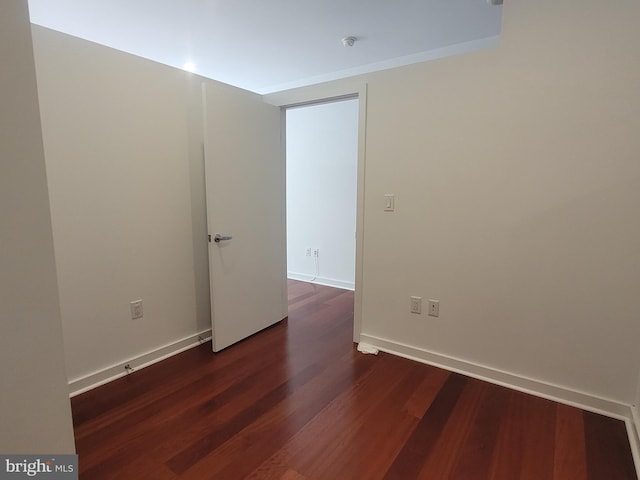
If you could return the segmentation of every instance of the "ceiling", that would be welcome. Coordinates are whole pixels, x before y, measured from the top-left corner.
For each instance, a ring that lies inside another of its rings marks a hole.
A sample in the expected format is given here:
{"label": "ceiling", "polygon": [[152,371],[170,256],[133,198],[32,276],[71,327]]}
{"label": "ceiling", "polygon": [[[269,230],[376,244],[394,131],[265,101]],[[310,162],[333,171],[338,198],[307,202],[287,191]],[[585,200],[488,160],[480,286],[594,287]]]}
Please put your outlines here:
{"label": "ceiling", "polygon": [[[33,23],[178,68],[184,68],[187,63],[193,64],[197,74],[260,93],[267,93],[412,63],[497,45],[501,27],[502,6],[491,6],[486,0],[54,0],[28,0]],[[353,47],[344,46],[341,40],[347,36],[357,37]]]}

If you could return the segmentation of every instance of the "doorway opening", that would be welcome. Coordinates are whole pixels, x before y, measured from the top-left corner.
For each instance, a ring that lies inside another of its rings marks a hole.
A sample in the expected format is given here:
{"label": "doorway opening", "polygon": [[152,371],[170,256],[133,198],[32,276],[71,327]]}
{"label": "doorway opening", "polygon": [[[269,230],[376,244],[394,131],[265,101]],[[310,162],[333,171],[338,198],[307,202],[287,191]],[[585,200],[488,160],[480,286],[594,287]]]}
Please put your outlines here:
{"label": "doorway opening", "polygon": [[357,211],[359,98],[350,98],[287,108],[285,112],[286,118],[286,192],[287,232],[287,275],[289,279],[350,290],[355,290],[356,262],[356,215]]}
{"label": "doorway opening", "polygon": [[[308,88],[274,93],[265,96],[264,100],[268,103],[281,108],[282,131],[285,138],[283,151],[283,159],[285,163],[285,171],[282,176],[286,177],[286,164],[290,161],[286,157],[286,150],[287,112],[300,108],[328,105],[346,100],[354,100],[353,105],[357,105],[357,121],[353,129],[355,141],[357,148],[355,189],[356,193],[355,210],[355,230],[352,225],[352,236],[349,241],[355,237],[355,277],[353,287],[353,341],[359,343],[362,323],[363,269],[364,233],[364,192],[366,121],[367,115],[367,83],[350,83],[331,85],[320,85]],[[299,247],[296,253],[308,259],[306,254],[308,246],[312,248],[311,255],[313,270],[307,270],[310,280],[316,273],[313,252],[314,245],[304,243],[301,251]],[[318,277],[323,277],[325,257],[323,250],[318,246],[318,254],[319,266]],[[334,188],[330,188],[326,191],[319,191],[315,202],[321,203],[324,197],[332,195]],[[282,201],[283,216],[287,216],[287,202],[291,208],[292,200]],[[287,269],[289,274],[293,273],[293,261]],[[286,191],[291,182],[283,178]],[[286,249],[293,252],[293,248],[290,244]],[[282,231],[286,238],[288,231]],[[307,285],[319,286],[317,283]],[[342,285],[343,289],[349,287]],[[288,280],[292,282],[297,280]]]}

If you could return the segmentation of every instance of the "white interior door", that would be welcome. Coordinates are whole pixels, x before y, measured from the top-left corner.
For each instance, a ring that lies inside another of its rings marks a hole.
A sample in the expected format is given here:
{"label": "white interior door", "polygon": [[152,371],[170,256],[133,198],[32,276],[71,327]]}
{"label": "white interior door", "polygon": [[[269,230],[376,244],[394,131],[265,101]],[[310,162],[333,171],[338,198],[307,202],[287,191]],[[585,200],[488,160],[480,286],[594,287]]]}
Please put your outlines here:
{"label": "white interior door", "polygon": [[[213,351],[219,351],[285,318],[287,314],[286,285],[286,255],[284,203],[284,159],[282,141],[282,124],[280,108],[264,103],[259,95],[218,84],[204,84],[205,133],[205,161],[208,231],[210,235],[209,254],[213,339]],[[230,238],[215,242],[216,234]]]}

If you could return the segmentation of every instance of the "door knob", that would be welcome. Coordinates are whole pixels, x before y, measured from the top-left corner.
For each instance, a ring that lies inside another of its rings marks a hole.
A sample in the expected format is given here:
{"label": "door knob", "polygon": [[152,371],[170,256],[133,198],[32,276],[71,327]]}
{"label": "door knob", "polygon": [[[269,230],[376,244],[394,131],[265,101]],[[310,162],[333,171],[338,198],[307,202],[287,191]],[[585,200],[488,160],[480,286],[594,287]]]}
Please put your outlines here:
{"label": "door knob", "polygon": [[228,235],[222,235],[218,233],[216,233],[214,237],[214,242],[218,243],[222,241],[232,240],[232,236]]}

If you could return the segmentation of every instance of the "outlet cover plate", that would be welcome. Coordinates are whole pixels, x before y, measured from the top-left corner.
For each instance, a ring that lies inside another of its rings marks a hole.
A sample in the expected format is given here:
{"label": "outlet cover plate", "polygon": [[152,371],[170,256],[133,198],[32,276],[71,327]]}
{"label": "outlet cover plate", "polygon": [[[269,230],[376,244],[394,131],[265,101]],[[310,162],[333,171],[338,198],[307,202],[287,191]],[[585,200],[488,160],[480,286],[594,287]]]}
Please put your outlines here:
{"label": "outlet cover plate", "polygon": [[411,313],[417,314],[421,314],[422,306],[422,297],[415,296],[411,296],[410,299],[410,309]]}
{"label": "outlet cover plate", "polygon": [[439,317],[439,301],[437,300],[429,299],[428,304],[428,315],[431,316],[435,317]]}
{"label": "outlet cover plate", "polygon": [[131,318],[134,319],[142,318],[143,316],[143,310],[142,299],[130,302]]}

